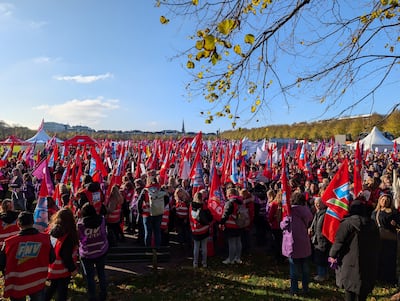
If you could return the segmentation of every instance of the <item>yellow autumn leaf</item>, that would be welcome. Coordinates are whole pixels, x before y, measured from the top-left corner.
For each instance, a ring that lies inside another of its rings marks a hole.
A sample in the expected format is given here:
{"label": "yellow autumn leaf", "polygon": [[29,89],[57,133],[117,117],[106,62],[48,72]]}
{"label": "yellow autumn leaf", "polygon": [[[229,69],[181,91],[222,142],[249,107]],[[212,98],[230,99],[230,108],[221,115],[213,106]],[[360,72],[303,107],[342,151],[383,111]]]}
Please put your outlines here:
{"label": "yellow autumn leaf", "polygon": [[235,21],[231,19],[227,19],[219,23],[217,27],[218,31],[222,34],[227,35],[232,31],[235,26]]}
{"label": "yellow autumn leaf", "polygon": [[216,40],[214,36],[212,35],[208,35],[204,37],[204,46],[203,46],[205,50],[209,51],[213,51],[215,48]]}
{"label": "yellow autumn leaf", "polygon": [[192,0],[192,4],[197,6],[198,4],[198,0]]}
{"label": "yellow autumn leaf", "polygon": [[192,61],[188,61],[186,66],[187,66],[188,69],[192,69],[196,66],[195,65]]}
{"label": "yellow autumn leaf", "polygon": [[251,106],[251,113],[254,113],[256,110],[256,106],[252,105],[254,106]]}
{"label": "yellow autumn leaf", "polygon": [[202,40],[197,40],[195,45],[196,49],[200,50],[202,49],[204,45],[204,41]]}
{"label": "yellow autumn leaf", "polygon": [[197,76],[200,80],[201,79],[203,78],[203,72],[199,72]]}
{"label": "yellow autumn leaf", "polygon": [[205,56],[205,52],[203,51],[199,51],[201,52],[198,52],[196,56],[196,60],[200,60],[201,59]]}
{"label": "yellow autumn leaf", "polygon": [[235,45],[234,48],[234,52],[240,55],[242,53],[240,45]]}
{"label": "yellow autumn leaf", "polygon": [[245,43],[252,44],[254,43],[255,39],[254,35],[252,34],[247,34],[244,39]]}
{"label": "yellow autumn leaf", "polygon": [[211,57],[211,61],[214,66],[218,61],[220,58],[219,56],[215,51]]}
{"label": "yellow autumn leaf", "polygon": [[166,24],[169,22],[169,18],[168,20],[165,16],[161,16],[160,19],[161,24]]}
{"label": "yellow autumn leaf", "polygon": [[255,103],[256,106],[259,106],[261,104],[261,100],[259,99],[257,99]]}

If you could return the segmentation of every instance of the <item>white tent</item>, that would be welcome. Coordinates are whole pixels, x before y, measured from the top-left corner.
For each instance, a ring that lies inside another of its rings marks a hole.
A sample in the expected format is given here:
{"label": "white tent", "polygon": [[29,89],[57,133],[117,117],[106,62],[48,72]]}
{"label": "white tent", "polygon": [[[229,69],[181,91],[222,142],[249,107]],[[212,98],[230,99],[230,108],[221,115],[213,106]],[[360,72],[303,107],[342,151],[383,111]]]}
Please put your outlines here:
{"label": "white tent", "polygon": [[393,142],[385,137],[381,131],[376,127],[374,127],[368,135],[360,141],[360,146],[362,143],[364,150],[368,150],[369,149],[373,151],[384,152],[386,148],[387,151],[391,151],[393,147]]}
{"label": "white tent", "polygon": [[[50,140],[52,139],[44,130],[43,128],[42,128],[32,137],[26,140],[27,142],[40,144],[44,144]],[[60,143],[63,141],[57,138],[56,137],[56,142],[59,143]]]}

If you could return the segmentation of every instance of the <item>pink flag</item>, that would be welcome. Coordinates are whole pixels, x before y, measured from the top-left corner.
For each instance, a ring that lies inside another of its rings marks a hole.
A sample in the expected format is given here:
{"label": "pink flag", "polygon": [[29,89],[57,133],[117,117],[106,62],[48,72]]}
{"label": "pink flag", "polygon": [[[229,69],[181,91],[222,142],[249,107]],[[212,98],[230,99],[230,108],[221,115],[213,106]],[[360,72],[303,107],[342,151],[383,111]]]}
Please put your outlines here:
{"label": "pink flag", "polygon": [[287,173],[287,169],[285,155],[285,146],[283,146],[281,150],[281,158],[282,156],[281,163],[281,174],[282,194],[282,205],[284,210],[283,211],[283,216],[290,216],[291,214],[291,205],[290,200],[291,192],[291,188],[288,182]]}
{"label": "pink flag", "polygon": [[362,168],[362,156],[360,150],[359,141],[357,141],[354,161],[353,178],[353,192],[355,197],[359,196],[358,195],[362,190],[362,180],[361,176]]}

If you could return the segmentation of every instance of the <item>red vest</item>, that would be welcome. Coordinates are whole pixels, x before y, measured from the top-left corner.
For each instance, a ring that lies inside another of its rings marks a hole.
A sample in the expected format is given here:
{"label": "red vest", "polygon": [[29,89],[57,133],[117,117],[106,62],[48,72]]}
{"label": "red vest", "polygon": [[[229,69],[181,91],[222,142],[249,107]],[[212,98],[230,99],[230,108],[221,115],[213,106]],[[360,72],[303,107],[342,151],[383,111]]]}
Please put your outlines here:
{"label": "red vest", "polygon": [[186,202],[182,201],[176,201],[176,216],[179,218],[186,219],[188,216],[188,208]]}
{"label": "red vest", "polygon": [[237,225],[235,220],[237,216],[238,206],[234,201],[233,204],[233,213],[229,215],[228,219],[226,220],[225,225],[227,228],[234,229],[239,229],[238,225]]}
{"label": "red vest", "polygon": [[[58,239],[51,237],[51,241],[55,240],[54,251],[55,249],[56,258],[54,262],[49,265],[47,278],[50,279],[55,279],[66,278],[71,276],[71,274],[65,266],[60,255],[62,245],[65,240],[67,236],[68,235],[65,235]],[[77,262],[77,256],[78,246],[76,246],[73,251],[73,252],[72,256],[75,263]]]}
{"label": "red vest", "polygon": [[[209,230],[209,225],[204,225],[192,217],[192,214],[189,214],[189,217],[191,229],[193,235],[199,235],[207,233]],[[190,213],[192,209],[192,208],[191,204],[190,207]]]}
{"label": "red vest", "polygon": [[9,224],[6,223],[2,221],[0,221],[0,248],[1,248],[5,239],[7,239],[7,238],[17,234],[20,232],[20,229],[17,224],[15,219],[15,221]]}
{"label": "red vest", "polygon": [[4,297],[22,298],[22,297],[36,293],[44,288],[48,270],[49,262],[49,256],[51,248],[50,237],[48,234],[43,233],[39,233],[30,235],[19,235],[13,236],[5,240],[6,267],[5,276]]}
{"label": "red vest", "polygon": [[106,215],[106,222],[109,223],[119,223],[121,219],[121,210],[122,206],[121,204],[117,204],[115,209],[111,212]]}
{"label": "red vest", "polygon": [[166,230],[168,229],[169,217],[169,213],[170,209],[169,208],[169,204],[167,204],[164,209],[164,212],[162,216],[161,227],[162,230]]}

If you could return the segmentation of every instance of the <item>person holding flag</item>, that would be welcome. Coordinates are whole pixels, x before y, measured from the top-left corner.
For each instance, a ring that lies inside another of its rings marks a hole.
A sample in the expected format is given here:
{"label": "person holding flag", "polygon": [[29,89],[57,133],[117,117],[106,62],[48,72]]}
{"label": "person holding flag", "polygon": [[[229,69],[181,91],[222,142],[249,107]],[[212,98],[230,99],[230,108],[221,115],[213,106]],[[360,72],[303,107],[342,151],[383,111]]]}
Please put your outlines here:
{"label": "person holding flag", "polygon": [[321,197],[323,202],[327,207],[327,209],[322,229],[322,233],[332,244],[335,240],[335,236],[341,220],[346,216],[348,212],[349,202],[351,196],[350,191],[350,182],[349,177],[348,162],[346,158],[339,168],[337,172],[328,186]]}
{"label": "person holding flag", "polygon": [[345,290],[345,300],[352,301],[354,300],[363,301],[367,299],[368,294],[372,292],[375,284],[378,271],[379,241],[379,232],[377,227],[374,222],[370,217],[366,205],[357,198],[351,202],[348,214],[342,219],[336,233],[334,242],[330,250],[328,260],[332,268],[336,270],[336,282],[337,286]]}

